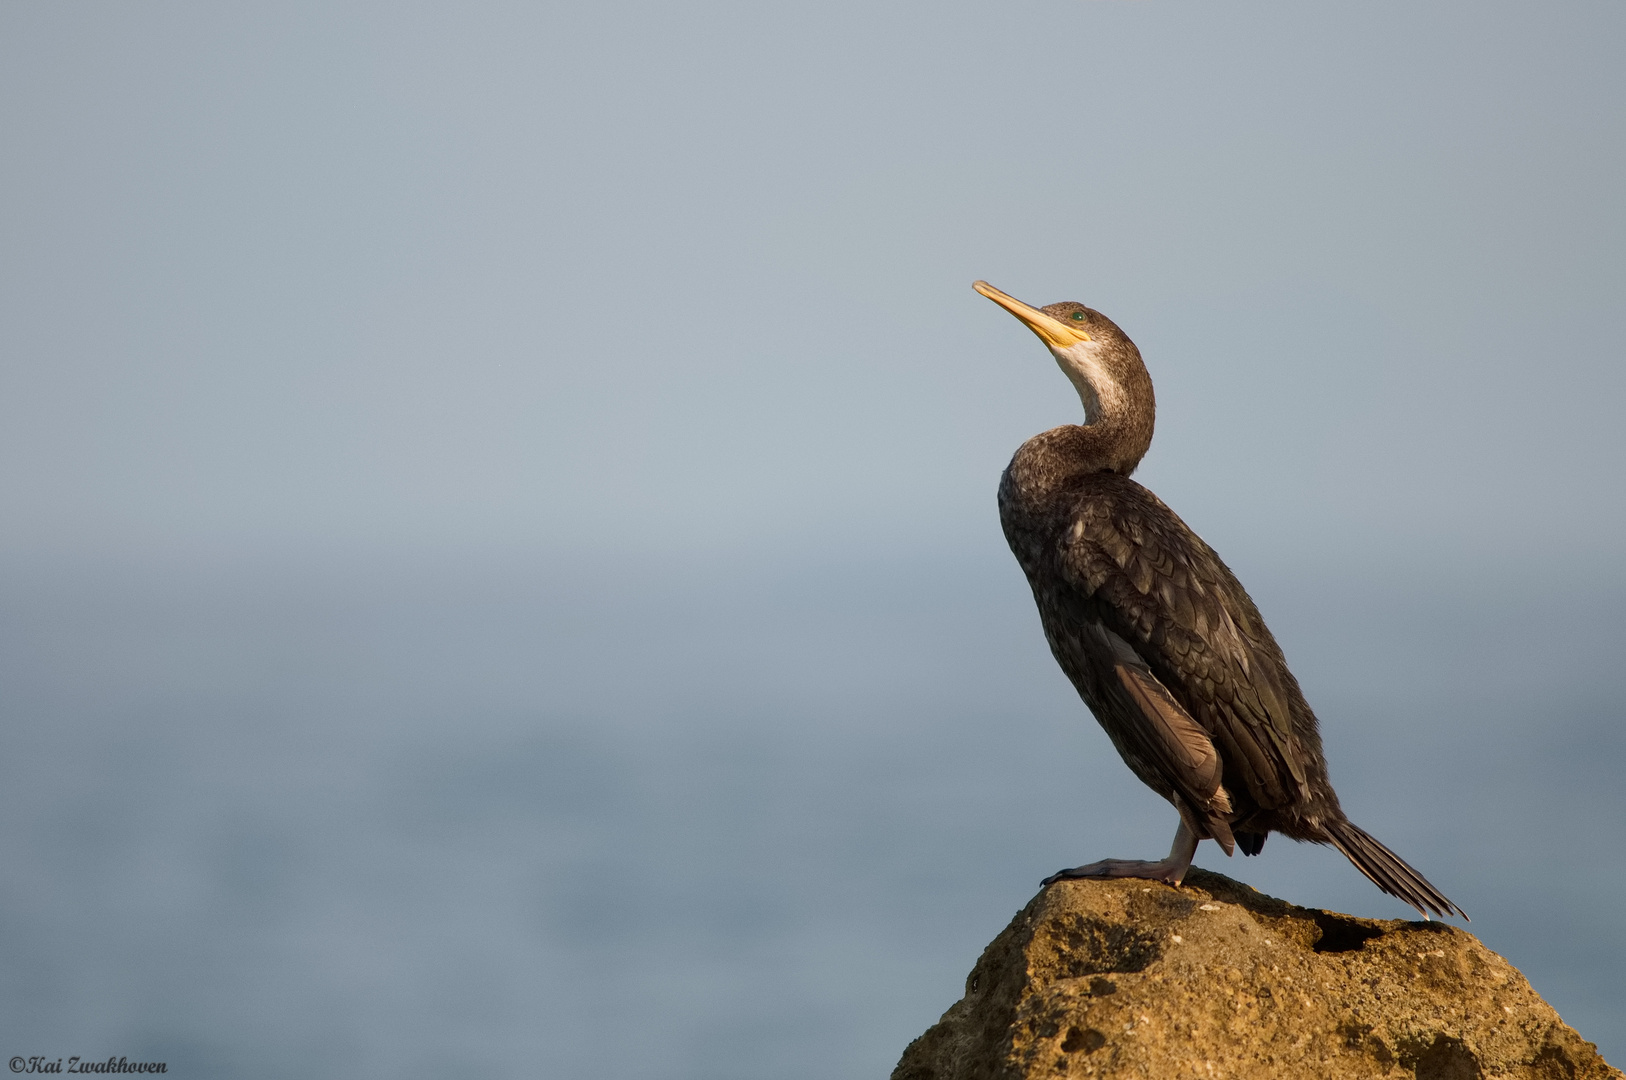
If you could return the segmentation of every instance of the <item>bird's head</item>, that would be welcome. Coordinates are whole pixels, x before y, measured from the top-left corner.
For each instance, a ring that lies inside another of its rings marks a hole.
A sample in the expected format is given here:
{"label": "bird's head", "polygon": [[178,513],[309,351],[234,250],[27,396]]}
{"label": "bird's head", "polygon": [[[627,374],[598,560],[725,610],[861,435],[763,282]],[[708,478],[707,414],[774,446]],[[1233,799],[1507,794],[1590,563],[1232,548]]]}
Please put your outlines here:
{"label": "bird's head", "polygon": [[1135,345],[1114,322],[1099,312],[1076,302],[1062,302],[1035,309],[983,281],[976,281],[973,288],[1017,317],[1042,340],[1079,393],[1089,427],[1098,425],[1120,445],[1114,461],[1107,467],[1123,472],[1131,471],[1149,446],[1156,407],[1150,377]]}

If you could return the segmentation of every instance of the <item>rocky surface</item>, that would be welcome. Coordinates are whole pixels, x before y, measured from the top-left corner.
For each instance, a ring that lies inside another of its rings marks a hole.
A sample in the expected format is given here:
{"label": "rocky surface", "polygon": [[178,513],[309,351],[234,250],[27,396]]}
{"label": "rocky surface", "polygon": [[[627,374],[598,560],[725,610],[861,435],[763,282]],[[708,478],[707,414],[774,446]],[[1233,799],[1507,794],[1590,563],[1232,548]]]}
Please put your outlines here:
{"label": "rocky surface", "polygon": [[1516,969],[1465,931],[1441,923],[1369,920],[1291,906],[1223,876],[1193,869],[1180,889],[1143,881],[1064,881],[1043,890],[986,949],[966,981],[965,996],[905,1051],[892,1080],[992,1080],[996,1078],[1123,1077],[1353,1080],[1357,1078],[1600,1080],[1623,1077],[1540,998]]}

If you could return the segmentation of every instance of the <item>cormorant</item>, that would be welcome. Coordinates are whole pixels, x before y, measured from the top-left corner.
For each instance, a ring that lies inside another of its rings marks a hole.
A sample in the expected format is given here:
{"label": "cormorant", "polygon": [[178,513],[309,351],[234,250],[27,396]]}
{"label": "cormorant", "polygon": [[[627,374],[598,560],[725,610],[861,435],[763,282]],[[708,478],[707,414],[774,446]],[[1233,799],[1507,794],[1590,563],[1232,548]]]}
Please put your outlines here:
{"label": "cormorant", "polygon": [[1082,398],[1086,423],[1057,427],[1030,438],[1018,449],[1002,476],[997,499],[1004,533],[1029,582],[1054,656],[1135,776],[1175,806],[1181,820],[1168,857],[1160,861],[1105,860],[1060,871],[1048,879],[1132,876],[1180,885],[1201,839],[1257,856],[1271,830],[1301,841],[1333,845],[1378,887],[1427,915],[1466,915],[1417,871],[1344,816],[1328,776],[1316,719],[1251,598],[1216,553],[1152,493],[1129,478],[1152,440],[1155,408],[1152,382],[1135,345],[1108,317],[1074,301],[1033,308],[979,280],[974,289],[1013,313],[1043,341]]}

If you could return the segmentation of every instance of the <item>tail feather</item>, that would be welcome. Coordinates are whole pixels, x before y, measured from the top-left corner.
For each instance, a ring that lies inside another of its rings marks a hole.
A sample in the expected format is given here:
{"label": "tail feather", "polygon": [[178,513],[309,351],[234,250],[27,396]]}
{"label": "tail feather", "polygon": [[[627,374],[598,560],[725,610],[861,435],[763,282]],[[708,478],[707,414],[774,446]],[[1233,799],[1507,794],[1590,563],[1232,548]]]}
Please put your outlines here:
{"label": "tail feather", "polygon": [[1329,839],[1358,869],[1383,891],[1414,907],[1427,919],[1430,913],[1443,917],[1455,915],[1467,920],[1468,916],[1417,871],[1372,836],[1347,820],[1326,825]]}

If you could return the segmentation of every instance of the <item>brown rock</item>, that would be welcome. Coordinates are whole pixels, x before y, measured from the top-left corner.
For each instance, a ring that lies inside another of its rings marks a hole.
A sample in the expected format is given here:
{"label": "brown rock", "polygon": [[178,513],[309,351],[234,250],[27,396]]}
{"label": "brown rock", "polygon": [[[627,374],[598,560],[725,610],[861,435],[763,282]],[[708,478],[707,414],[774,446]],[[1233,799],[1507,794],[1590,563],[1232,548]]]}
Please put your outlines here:
{"label": "brown rock", "polygon": [[1292,906],[1218,874],[1192,869],[1181,889],[1143,881],[1063,881],[1042,891],[985,950],[967,980],[965,996],[905,1051],[892,1080],[994,1080],[1000,1078],[1120,1077],[1350,1080],[1385,1077],[1425,1080],[1603,1080],[1623,1077],[1547,1005],[1513,966],[1461,929],[1438,923],[1370,920]]}

